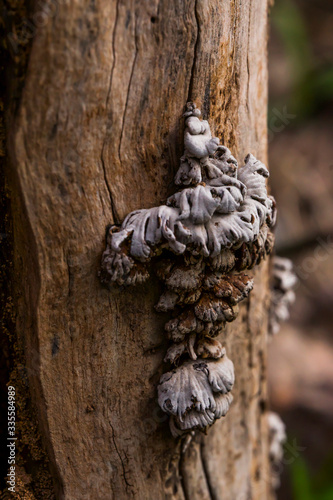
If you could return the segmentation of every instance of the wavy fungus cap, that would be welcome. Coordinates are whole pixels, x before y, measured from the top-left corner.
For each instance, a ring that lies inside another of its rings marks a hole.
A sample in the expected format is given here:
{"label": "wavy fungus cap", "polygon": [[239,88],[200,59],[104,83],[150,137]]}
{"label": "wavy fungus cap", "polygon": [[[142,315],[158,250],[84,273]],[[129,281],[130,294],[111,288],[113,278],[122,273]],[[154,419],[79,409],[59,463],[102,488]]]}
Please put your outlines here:
{"label": "wavy fungus cap", "polygon": [[219,360],[203,360],[189,361],[162,376],[158,388],[158,402],[163,411],[174,417],[171,429],[174,434],[178,435],[173,427],[175,426],[180,431],[196,428],[202,429],[213,424],[215,420],[226,414],[232,401],[232,396],[230,392],[234,383],[234,369],[232,361],[225,354]]}

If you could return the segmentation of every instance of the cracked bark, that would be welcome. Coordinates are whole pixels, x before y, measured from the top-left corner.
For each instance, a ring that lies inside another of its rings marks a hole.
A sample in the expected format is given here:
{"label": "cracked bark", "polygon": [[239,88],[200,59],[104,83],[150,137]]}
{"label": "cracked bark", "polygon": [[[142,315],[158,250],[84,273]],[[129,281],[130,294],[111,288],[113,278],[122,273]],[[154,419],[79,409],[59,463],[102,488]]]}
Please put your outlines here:
{"label": "cracked bark", "polygon": [[[153,280],[139,289],[107,291],[100,286],[97,275],[107,224],[120,221],[132,210],[162,203],[173,188],[172,180],[183,150],[181,112],[189,96],[203,111],[216,133],[240,160],[249,152],[266,162],[266,109],[267,87],[266,56],[267,6],[264,0],[211,0],[95,1],[82,0],[78,2],[60,2],[55,13],[34,36],[18,112],[9,118],[11,133],[9,140],[11,166],[7,176],[13,192],[15,235],[14,259],[17,275],[17,327],[26,350],[32,397],[39,415],[40,430],[51,464],[57,499],[187,499],[260,500],[269,498],[267,438],[264,416],[266,393],[266,313],[264,305],[268,288],[268,267],[266,262],[255,273],[255,287],[248,304],[241,305],[238,319],[228,326],[222,340],[236,369],[235,399],[230,412],[205,435],[197,435],[184,454],[169,433],[166,416],[157,408],[156,385],[164,368],[162,360],[167,346],[163,331],[164,320],[152,310],[158,296],[158,284]],[[31,348],[37,353],[38,363],[31,361]],[[27,223],[22,224],[22,214],[26,214]]]}

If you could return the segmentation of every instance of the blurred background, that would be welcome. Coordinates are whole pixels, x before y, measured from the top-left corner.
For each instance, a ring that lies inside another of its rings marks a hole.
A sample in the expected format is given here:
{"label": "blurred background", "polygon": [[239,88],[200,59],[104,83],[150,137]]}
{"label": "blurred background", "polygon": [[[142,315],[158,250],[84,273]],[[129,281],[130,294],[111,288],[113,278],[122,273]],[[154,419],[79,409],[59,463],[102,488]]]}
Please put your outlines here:
{"label": "blurred background", "polygon": [[278,412],[287,426],[288,441],[286,445],[283,471],[277,497],[281,500],[333,500],[333,259],[333,0],[276,0],[271,12],[269,52],[270,92],[269,111],[269,158],[272,192],[276,199],[279,211],[276,248],[276,254],[292,259],[299,280],[289,322],[282,324],[280,332],[272,338],[269,349],[269,389],[272,410]]}

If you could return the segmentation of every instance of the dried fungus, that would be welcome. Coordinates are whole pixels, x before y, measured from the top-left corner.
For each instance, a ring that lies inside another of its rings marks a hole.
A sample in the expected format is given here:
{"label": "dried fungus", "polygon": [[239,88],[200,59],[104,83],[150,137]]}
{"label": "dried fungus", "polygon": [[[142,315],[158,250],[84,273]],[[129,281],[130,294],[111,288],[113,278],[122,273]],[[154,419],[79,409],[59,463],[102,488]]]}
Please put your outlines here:
{"label": "dried fungus", "polygon": [[193,103],[187,103],[185,112],[184,153],[174,180],[178,190],[168,198],[165,205],[148,209],[139,209],[127,215],[120,227],[111,227],[108,231],[106,248],[103,254],[100,277],[104,284],[133,285],[142,283],[148,279],[150,271],[154,271],[164,287],[155,309],[171,315],[164,328],[171,344],[163,361],[179,366],[161,377],[159,388],[159,405],[170,417],[170,429],[175,437],[195,429],[204,429],[227,412],[232,400],[231,390],[234,382],[233,364],[227,357],[221,344],[216,338],[224,328],[226,323],[234,320],[238,313],[238,304],[247,298],[253,286],[253,278],[244,272],[261,262],[272,250],[274,239],[271,229],[275,225],[276,212],[274,199],[267,194],[266,181],[269,174],[265,165],[250,154],[240,168],[228,148],[220,144],[219,139],[212,136],[209,123],[201,118],[201,113]]}

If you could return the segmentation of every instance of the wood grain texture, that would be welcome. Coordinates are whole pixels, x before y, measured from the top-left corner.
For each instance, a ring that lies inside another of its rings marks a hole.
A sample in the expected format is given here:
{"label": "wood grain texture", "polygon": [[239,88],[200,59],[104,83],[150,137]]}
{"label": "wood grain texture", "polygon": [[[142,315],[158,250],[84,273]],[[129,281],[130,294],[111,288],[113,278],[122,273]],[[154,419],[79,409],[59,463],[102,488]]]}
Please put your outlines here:
{"label": "wood grain texture", "polygon": [[204,436],[197,436],[184,455],[171,437],[165,416],[157,406],[156,385],[164,368],[162,362],[167,346],[163,328],[165,320],[152,309],[158,298],[158,283],[153,279],[140,288],[116,290],[111,293],[101,287],[97,274],[104,245],[105,228],[110,222],[119,222],[131,210],[161,204],[174,188],[172,182],[182,151],[183,122],[180,115],[187,100],[195,100],[215,132],[240,160],[249,152],[266,162],[266,111],[267,89],[266,50],[267,12],[266,0],[185,0],[135,1],[76,0],[58,2],[56,10],[34,37],[18,113],[12,120],[10,143],[11,168],[10,181],[14,195],[15,259],[17,274],[17,328],[26,350],[32,397],[39,413],[41,431],[51,462],[57,498],[67,499],[221,499],[225,500],[266,499],[269,494],[267,439],[264,417],[266,393],[266,344],[268,276],[267,263],[255,271],[255,288],[248,303],[242,305],[239,318],[228,327],[224,342],[236,369],[235,400],[229,413]]}

